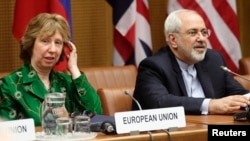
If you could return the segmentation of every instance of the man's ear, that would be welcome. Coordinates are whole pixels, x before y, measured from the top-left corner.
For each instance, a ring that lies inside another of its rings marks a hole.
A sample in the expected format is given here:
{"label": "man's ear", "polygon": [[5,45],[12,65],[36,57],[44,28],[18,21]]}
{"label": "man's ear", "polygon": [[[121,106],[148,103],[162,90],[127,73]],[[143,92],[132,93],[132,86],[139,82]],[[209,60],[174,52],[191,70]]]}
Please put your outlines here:
{"label": "man's ear", "polygon": [[169,44],[171,47],[176,48],[177,48],[177,39],[175,34],[174,33],[170,33],[169,35],[168,33]]}

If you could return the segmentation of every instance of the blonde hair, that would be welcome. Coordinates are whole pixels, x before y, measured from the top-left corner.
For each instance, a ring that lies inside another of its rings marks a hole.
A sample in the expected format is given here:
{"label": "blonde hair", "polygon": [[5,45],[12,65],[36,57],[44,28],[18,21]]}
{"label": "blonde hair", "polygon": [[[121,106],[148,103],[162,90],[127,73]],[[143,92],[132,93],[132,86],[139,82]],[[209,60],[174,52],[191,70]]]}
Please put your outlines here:
{"label": "blonde hair", "polygon": [[[32,54],[34,43],[36,39],[37,38],[43,36],[53,36],[56,32],[57,31],[60,33],[63,39],[63,42],[66,43],[70,40],[70,29],[67,20],[62,16],[58,14],[41,13],[32,19],[31,20],[27,27],[23,37],[22,38],[20,42],[20,49],[21,47],[20,58],[25,62],[30,62]],[[64,51],[63,50],[60,58],[59,61],[62,60],[62,56],[64,55]]]}

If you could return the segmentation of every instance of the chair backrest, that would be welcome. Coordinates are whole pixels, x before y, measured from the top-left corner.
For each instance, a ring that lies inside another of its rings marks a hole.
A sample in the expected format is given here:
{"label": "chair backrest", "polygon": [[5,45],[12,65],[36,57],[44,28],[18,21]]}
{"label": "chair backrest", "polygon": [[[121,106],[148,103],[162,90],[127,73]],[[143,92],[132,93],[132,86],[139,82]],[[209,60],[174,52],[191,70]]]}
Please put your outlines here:
{"label": "chair backrest", "polygon": [[137,68],[133,65],[128,65],[124,66],[114,66],[96,67],[92,67],[80,68],[81,71],[84,72],[87,78],[90,83],[96,90],[100,88],[120,87],[123,86],[134,86],[135,84],[137,72]]}
{"label": "chair backrest", "polygon": [[104,115],[114,116],[115,112],[131,111],[132,109],[132,98],[128,95],[125,94],[126,89],[128,91],[129,91],[131,96],[133,96],[134,86],[129,87],[128,85],[127,87],[123,87],[105,88],[101,88],[97,90],[97,92],[100,98],[102,104],[103,112]]}
{"label": "chair backrest", "polygon": [[1,78],[11,73],[9,72],[0,72],[0,78]]}
{"label": "chair backrest", "polygon": [[[244,79],[238,76],[234,76],[234,79],[238,81],[244,88],[250,91],[250,81]],[[248,75],[241,75],[244,77],[250,80],[250,74],[246,74]]]}
{"label": "chair backrest", "polygon": [[239,68],[240,74],[250,74],[250,57],[244,57],[240,59],[239,62]]}

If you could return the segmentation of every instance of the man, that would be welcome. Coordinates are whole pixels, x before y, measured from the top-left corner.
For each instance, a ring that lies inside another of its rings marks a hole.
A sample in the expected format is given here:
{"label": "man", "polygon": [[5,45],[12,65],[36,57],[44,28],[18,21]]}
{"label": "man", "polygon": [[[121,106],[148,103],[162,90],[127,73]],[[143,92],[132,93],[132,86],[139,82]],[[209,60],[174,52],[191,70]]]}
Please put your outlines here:
{"label": "man", "polygon": [[[243,107],[250,105],[250,101],[248,97],[242,95],[249,92],[241,86],[229,73],[221,69],[221,67],[226,65],[222,55],[217,51],[207,48],[208,38],[210,34],[210,30],[206,28],[205,23],[201,16],[197,12],[190,10],[183,9],[171,13],[167,18],[165,22],[165,35],[167,46],[160,49],[159,52],[154,55],[143,60],[140,64],[138,70],[138,74],[134,93],[134,97],[138,100],[141,105],[142,109],[148,109],[168,107],[179,106],[183,106],[186,114],[223,114],[232,113]],[[133,110],[139,109],[135,102],[133,103]]]}

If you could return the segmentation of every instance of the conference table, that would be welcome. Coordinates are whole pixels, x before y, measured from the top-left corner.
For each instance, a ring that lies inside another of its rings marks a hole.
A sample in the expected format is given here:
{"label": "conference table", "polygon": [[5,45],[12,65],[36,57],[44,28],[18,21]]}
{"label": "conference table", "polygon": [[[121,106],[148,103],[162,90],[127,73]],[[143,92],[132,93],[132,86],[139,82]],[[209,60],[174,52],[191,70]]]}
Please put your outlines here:
{"label": "conference table", "polygon": [[[250,125],[250,122],[244,121],[234,121],[233,116],[234,115],[187,115],[185,116],[186,120],[186,127],[176,128],[178,129],[169,132],[171,137],[172,141],[207,141],[208,139],[208,125],[211,124],[216,124],[220,125],[224,124],[235,125],[247,124]],[[130,140],[137,141],[151,141],[150,135],[146,132],[142,132],[136,135],[125,134],[109,135],[103,134],[105,133],[98,132],[96,137],[94,139],[90,139],[87,141],[126,141]],[[165,131],[161,130],[157,131],[151,131],[152,135],[154,141],[169,141],[168,135]],[[41,131],[41,127],[36,127],[36,131]]]}

